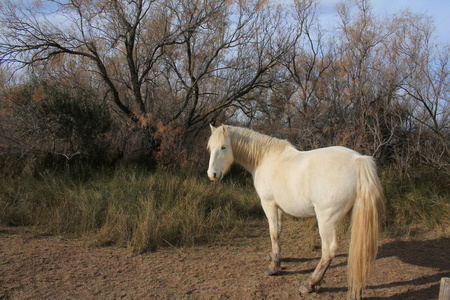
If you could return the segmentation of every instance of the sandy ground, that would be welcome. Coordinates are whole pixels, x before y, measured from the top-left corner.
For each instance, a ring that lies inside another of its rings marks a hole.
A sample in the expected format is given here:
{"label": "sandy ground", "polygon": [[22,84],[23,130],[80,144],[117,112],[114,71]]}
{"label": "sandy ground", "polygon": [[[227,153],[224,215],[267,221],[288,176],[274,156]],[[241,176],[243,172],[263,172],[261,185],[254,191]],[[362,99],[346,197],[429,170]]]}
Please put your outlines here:
{"label": "sandy ground", "polygon": [[[0,227],[0,299],[288,299],[346,299],[346,268],[348,241],[345,237],[340,239],[340,251],[325,276],[325,280],[316,292],[301,297],[297,290],[299,285],[315,267],[320,257],[320,250],[311,245],[311,233],[302,232],[293,221],[283,239],[283,274],[271,277],[263,275],[268,263],[266,259],[270,245],[265,221],[257,221],[251,230],[250,237],[235,240],[223,245],[205,245],[188,248],[164,248],[152,253],[136,254],[126,249],[114,247],[94,248],[86,246],[86,241],[70,240],[58,237],[32,235],[26,228]],[[407,240],[403,239],[383,238],[374,273],[364,299],[438,299],[440,277],[450,277],[450,239],[431,232],[427,232]]]}

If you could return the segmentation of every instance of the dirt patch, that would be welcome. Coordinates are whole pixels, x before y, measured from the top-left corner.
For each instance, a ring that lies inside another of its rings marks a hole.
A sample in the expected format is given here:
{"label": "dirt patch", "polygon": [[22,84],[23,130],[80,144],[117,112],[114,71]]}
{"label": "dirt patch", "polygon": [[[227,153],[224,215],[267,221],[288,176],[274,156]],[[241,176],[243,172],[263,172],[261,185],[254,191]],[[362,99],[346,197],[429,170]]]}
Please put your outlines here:
{"label": "dirt patch", "polygon": [[[82,242],[53,237],[29,237],[23,228],[0,227],[0,299],[116,299],[120,298],[129,299],[299,299],[298,286],[314,269],[320,259],[320,249],[311,250],[311,236],[296,229],[293,220],[287,224],[291,229],[284,235],[282,253],[284,258],[282,263],[283,271],[281,275],[270,277],[263,275],[267,264],[266,259],[270,244],[265,222],[259,220],[252,229],[251,237],[235,240],[230,245],[214,246],[201,246],[184,249],[173,248],[161,249],[155,252],[138,255],[117,247],[91,248],[84,246]],[[383,239],[376,265],[376,270],[365,295],[367,299],[438,299],[440,277],[450,277],[450,239],[427,233],[411,240]],[[346,269],[348,240],[341,238],[339,251],[317,292],[306,295],[301,299],[346,299]]]}

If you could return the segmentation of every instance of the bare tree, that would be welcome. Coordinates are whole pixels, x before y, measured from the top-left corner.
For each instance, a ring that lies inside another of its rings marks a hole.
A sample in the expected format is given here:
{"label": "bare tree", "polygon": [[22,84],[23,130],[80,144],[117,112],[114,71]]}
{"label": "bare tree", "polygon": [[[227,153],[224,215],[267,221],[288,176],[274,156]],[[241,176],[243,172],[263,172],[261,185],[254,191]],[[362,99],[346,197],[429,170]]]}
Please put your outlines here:
{"label": "bare tree", "polygon": [[[165,57],[164,71],[168,88],[167,93],[171,99],[179,99],[178,103],[174,103],[174,112],[165,119],[171,122],[182,120],[186,128],[203,126],[206,122],[212,120],[226,108],[232,106],[243,107],[248,100],[245,96],[253,90],[270,87],[276,79],[272,71],[276,66],[280,59],[292,44],[291,40],[290,31],[282,17],[283,11],[278,7],[274,7],[259,1],[247,1],[238,3],[230,7],[217,11],[213,18],[208,19],[200,29],[190,32],[186,32],[183,47]],[[174,14],[178,20],[192,19],[198,11],[205,12],[204,8],[193,6],[192,4],[178,9]]]}
{"label": "bare tree", "polygon": [[405,11],[392,23],[395,30],[395,43],[392,48],[399,61],[398,65],[403,67],[398,70],[401,80],[399,84],[399,100],[403,111],[410,118],[409,123],[410,138],[412,142],[408,145],[409,155],[418,156],[420,160],[428,164],[434,168],[442,170],[446,175],[450,174],[450,115],[449,111],[450,95],[450,71],[449,67],[450,55],[450,46],[439,47],[435,45],[432,38],[433,28],[432,20],[424,16]]}
{"label": "bare tree", "polygon": [[225,108],[234,104],[253,89],[270,85],[274,78],[267,74],[290,45],[289,36],[279,8],[270,7],[265,1],[188,1],[164,1],[150,0],[128,1],[123,0],[61,1],[55,0],[24,2],[19,3],[7,0],[3,5],[0,21],[3,25],[0,40],[0,61],[13,67],[24,66],[35,66],[41,62],[46,63],[64,56],[76,56],[89,66],[91,74],[100,78],[116,108],[127,118],[151,131],[156,131],[158,121],[166,125],[176,121],[186,128],[203,126]]}
{"label": "bare tree", "polygon": [[324,146],[320,141],[325,128],[328,124],[329,117],[328,104],[322,94],[324,81],[327,75],[326,72],[333,62],[330,48],[328,48],[323,38],[323,32],[316,17],[316,13],[318,2],[313,0],[294,1],[294,13],[293,18],[298,26],[299,30],[296,37],[295,43],[284,64],[296,89],[291,95],[287,112],[292,115],[288,117],[291,120],[296,120],[296,122],[290,122],[290,127],[293,126],[298,133],[296,137],[297,143],[301,143],[303,147],[310,148]]}

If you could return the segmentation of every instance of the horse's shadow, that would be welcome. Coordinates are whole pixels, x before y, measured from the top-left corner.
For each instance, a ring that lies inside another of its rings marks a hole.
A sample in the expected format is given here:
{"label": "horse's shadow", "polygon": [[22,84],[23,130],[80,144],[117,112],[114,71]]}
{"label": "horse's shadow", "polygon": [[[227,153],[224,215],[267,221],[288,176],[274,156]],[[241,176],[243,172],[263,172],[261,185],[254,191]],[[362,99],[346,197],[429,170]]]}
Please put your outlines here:
{"label": "horse's shadow", "polygon": [[431,240],[419,241],[420,240],[404,241],[395,241],[382,245],[379,250],[378,258],[382,258],[395,256],[405,263],[424,267],[437,269],[441,271],[450,271],[450,261],[448,257],[450,253],[450,238],[443,237]]}
{"label": "horse's shadow", "polygon": [[[285,263],[294,263],[299,264],[306,263],[311,261],[315,261],[319,262],[320,258],[321,257],[305,258],[297,258],[290,257],[286,258],[282,258],[282,262]],[[280,275],[284,275],[284,276],[288,275],[309,274],[313,272],[315,268],[315,266],[312,268],[308,269],[291,271],[287,271],[285,267],[283,267],[279,274]],[[329,268],[335,268],[340,267],[347,264],[347,262],[343,262],[343,263],[336,264],[332,264]],[[336,255],[336,259],[338,257],[345,257],[348,255],[344,254],[339,254],[341,255]]]}
{"label": "horse's shadow", "polygon": [[[366,299],[437,299],[439,295],[439,288],[441,277],[450,277],[450,238],[443,237],[431,240],[395,241],[385,244],[380,247],[378,258],[397,257],[403,262],[409,264],[434,269],[440,272],[427,276],[421,276],[414,279],[408,280],[393,281],[386,277],[386,283],[370,287],[371,289],[394,288],[400,286],[411,285],[415,286],[428,285],[422,289],[413,290],[394,295],[388,298],[372,297]],[[427,286],[431,283],[431,286]]]}
{"label": "horse's shadow", "polygon": [[[441,277],[450,277],[450,238],[438,238],[431,240],[394,241],[382,245],[379,250],[378,259],[390,257],[396,257],[403,262],[409,264],[434,269],[439,272],[432,275],[422,276],[409,280],[394,279],[387,277],[383,278],[384,283],[376,285],[371,285],[367,288],[374,290],[390,288],[394,289],[403,286],[427,286],[423,288],[411,290],[394,295],[390,297],[376,297],[364,298],[373,300],[378,299],[437,299],[439,294],[439,288]],[[315,260],[319,261],[321,257],[313,258],[284,258],[282,261],[286,263],[305,263]],[[346,291],[346,288],[338,287],[329,287],[325,284],[320,287],[318,293],[332,293]],[[314,271],[314,267],[309,269],[292,271],[282,270],[281,275],[309,274]],[[337,264],[332,264],[329,268],[336,268],[346,265],[347,261]],[[346,257],[345,253],[336,257]]]}

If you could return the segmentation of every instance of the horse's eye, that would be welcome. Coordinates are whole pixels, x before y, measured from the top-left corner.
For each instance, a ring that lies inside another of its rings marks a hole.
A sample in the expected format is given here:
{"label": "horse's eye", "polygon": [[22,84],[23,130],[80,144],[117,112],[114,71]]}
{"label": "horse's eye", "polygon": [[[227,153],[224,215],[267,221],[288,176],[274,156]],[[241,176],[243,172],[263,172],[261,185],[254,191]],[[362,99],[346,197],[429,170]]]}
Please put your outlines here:
{"label": "horse's eye", "polygon": [[222,146],[221,149],[224,150],[227,148],[224,146]]}

